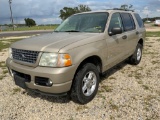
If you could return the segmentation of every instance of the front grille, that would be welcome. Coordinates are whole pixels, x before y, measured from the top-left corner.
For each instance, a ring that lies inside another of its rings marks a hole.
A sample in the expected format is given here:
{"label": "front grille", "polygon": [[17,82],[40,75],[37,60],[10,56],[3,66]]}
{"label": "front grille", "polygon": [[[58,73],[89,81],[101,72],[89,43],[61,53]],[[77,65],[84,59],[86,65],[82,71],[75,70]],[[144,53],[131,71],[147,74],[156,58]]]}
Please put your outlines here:
{"label": "front grille", "polygon": [[19,49],[12,48],[12,55],[13,59],[20,61],[29,63],[34,64],[36,63],[39,53],[38,51],[23,50]]}

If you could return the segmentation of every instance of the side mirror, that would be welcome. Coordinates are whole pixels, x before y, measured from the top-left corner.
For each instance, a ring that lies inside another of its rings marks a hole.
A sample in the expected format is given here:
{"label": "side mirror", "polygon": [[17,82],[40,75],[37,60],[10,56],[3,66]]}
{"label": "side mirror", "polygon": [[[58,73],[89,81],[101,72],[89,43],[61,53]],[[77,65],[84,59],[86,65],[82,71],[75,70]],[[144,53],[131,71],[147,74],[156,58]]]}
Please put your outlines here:
{"label": "side mirror", "polygon": [[122,32],[122,28],[118,27],[114,27],[114,29],[113,27],[109,33],[110,36],[118,34],[121,34]]}

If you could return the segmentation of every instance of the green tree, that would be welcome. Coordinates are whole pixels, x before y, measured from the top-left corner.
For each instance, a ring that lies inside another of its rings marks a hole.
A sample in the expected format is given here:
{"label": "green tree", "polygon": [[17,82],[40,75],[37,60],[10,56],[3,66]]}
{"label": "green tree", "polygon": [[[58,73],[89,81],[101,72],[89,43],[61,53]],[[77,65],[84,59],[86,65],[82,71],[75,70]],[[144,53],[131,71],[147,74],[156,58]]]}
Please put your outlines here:
{"label": "green tree", "polygon": [[26,26],[31,27],[36,25],[36,23],[33,19],[29,18],[25,18],[25,20],[24,18]]}
{"label": "green tree", "polygon": [[64,7],[64,8],[60,10],[60,16],[59,17],[63,20],[64,20],[70,16],[76,13],[84,12],[91,11],[91,9],[86,5],[78,5],[78,7],[70,8],[72,7]]}
{"label": "green tree", "polygon": [[76,13],[74,9],[75,8],[65,7],[61,10],[60,11],[60,16],[59,17],[63,20],[64,20],[70,16]]}
{"label": "green tree", "polygon": [[74,9],[76,13],[87,12],[87,11],[91,11],[92,10],[88,7],[90,6],[84,5],[77,5],[79,6],[74,8]]}
{"label": "green tree", "polygon": [[130,10],[134,11],[133,6],[134,5],[130,5],[124,4],[122,5],[121,5],[120,9],[125,10]]}

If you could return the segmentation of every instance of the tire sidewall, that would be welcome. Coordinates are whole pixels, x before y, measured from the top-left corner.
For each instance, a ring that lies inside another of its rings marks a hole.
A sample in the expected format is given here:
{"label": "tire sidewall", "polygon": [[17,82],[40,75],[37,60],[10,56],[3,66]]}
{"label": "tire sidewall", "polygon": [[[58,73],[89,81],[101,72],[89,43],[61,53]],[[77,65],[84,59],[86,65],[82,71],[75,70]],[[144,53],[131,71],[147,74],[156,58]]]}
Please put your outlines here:
{"label": "tire sidewall", "polygon": [[[98,90],[99,84],[99,74],[97,69],[96,66],[90,63],[88,63],[84,65],[83,69],[80,70],[77,74],[75,80],[77,84],[76,87],[78,88],[76,88],[78,100],[82,103],[85,103],[83,104],[87,103],[92,100],[95,96]],[[82,89],[83,85],[83,79],[85,75],[89,72],[91,71],[94,72],[97,78],[96,85],[94,92],[89,96],[85,96],[83,93]]]}
{"label": "tire sidewall", "polygon": [[[130,55],[129,62],[130,64],[134,65],[138,65],[140,62],[142,58],[142,45],[138,43],[136,47],[136,49],[133,55],[131,57]],[[139,47],[141,51],[141,57],[138,61],[137,58],[137,54]]]}
{"label": "tire sidewall", "polygon": [[[135,59],[134,57],[136,64],[139,64],[142,58],[142,45],[138,44],[136,48]],[[139,48],[141,52],[141,56],[139,60],[137,60],[137,54]]]}

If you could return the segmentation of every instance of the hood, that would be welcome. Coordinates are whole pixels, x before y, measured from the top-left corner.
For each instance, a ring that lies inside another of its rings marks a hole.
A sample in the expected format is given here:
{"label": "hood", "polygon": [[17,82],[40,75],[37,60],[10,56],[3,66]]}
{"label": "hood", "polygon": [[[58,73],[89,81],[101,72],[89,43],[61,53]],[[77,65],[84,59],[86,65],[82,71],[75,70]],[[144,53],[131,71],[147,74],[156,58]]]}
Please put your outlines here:
{"label": "hood", "polygon": [[64,33],[60,32],[58,33],[54,32],[54,33],[47,34],[34,37],[33,37],[16,42],[11,45],[11,49],[12,48],[27,50],[40,51],[53,52],[57,52],[62,48],[66,46],[76,42],[82,40],[95,36],[100,33]]}

